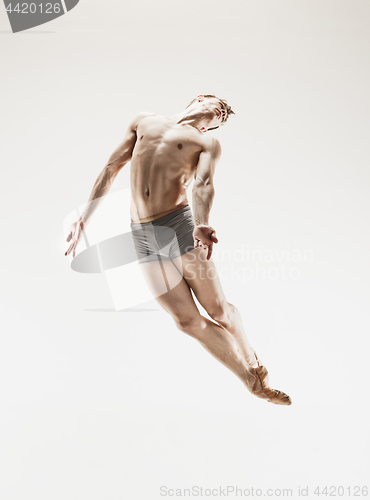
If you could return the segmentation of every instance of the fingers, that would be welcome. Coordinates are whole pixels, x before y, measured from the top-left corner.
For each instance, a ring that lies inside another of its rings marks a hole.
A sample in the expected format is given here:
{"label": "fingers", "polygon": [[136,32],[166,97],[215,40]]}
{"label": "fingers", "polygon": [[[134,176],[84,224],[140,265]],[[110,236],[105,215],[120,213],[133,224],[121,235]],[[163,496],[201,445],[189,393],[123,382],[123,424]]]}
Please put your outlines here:
{"label": "fingers", "polygon": [[[69,242],[70,242],[73,236],[72,230],[68,235],[66,241]],[[73,243],[71,243],[70,247],[68,249],[65,253],[65,256],[69,254],[71,250]]]}
{"label": "fingers", "polygon": [[69,247],[65,253],[65,255],[71,254],[70,253],[72,250],[74,245],[74,241]]}
{"label": "fingers", "polygon": [[218,237],[217,239],[215,230],[213,230],[210,235],[210,239],[215,243],[218,243]]}
{"label": "fingers", "polygon": [[77,222],[72,224],[70,232],[67,237],[65,241],[70,242],[70,246],[69,247],[65,253],[65,256],[71,253],[72,251],[73,258],[75,257],[76,253],[76,248],[79,241],[81,237],[81,233],[84,229],[84,224],[80,221]]}
{"label": "fingers", "polygon": [[77,242],[75,241],[73,241],[65,253],[65,256],[71,253],[72,251],[73,253],[73,258],[74,258],[76,254],[76,250]]}
{"label": "fingers", "polygon": [[213,248],[213,242],[207,245],[208,244],[202,244],[198,239],[195,243],[194,248],[202,248],[206,250],[207,250],[207,254],[206,258],[208,261],[211,257]]}
{"label": "fingers", "polygon": [[213,244],[218,242],[218,240],[215,236],[213,240],[212,237],[213,237],[211,234],[211,239],[207,239],[207,241],[203,242],[202,241],[198,239],[194,239],[194,248],[203,248],[207,250],[207,254],[206,258],[208,261],[211,257],[213,249]]}
{"label": "fingers", "polygon": [[193,240],[195,241],[194,244],[194,248],[199,248],[204,246],[208,246],[200,240],[198,239]]}

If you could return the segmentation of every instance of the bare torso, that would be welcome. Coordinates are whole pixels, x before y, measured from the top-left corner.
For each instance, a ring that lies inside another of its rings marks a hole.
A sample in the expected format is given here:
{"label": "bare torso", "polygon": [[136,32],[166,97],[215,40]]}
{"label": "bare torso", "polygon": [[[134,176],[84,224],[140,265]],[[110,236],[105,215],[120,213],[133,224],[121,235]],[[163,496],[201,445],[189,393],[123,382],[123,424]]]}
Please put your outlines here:
{"label": "bare torso", "polygon": [[137,140],[132,154],[130,179],[131,189],[131,222],[149,222],[189,204],[186,191],[193,178],[198,162],[200,154],[203,150],[206,139],[200,131],[191,125],[177,124],[172,118],[155,115],[150,115],[140,120],[136,130]]}

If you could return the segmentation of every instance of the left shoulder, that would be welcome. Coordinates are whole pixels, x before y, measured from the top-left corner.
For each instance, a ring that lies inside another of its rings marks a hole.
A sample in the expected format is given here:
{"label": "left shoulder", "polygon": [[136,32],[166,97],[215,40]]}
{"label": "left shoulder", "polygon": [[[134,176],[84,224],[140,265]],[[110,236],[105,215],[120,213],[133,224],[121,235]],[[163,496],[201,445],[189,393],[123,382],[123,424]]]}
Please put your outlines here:
{"label": "left shoulder", "polygon": [[219,158],[222,152],[220,142],[215,138],[211,137],[207,137],[206,139],[205,137],[204,151],[205,151],[211,154],[211,156],[215,158]]}

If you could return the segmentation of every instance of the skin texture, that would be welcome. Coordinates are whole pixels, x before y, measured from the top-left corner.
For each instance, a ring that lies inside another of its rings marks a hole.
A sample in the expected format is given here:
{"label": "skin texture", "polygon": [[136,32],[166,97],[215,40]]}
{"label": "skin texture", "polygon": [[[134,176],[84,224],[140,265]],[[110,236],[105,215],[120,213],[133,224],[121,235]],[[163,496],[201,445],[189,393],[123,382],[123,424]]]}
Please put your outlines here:
{"label": "skin texture", "polygon": [[[66,242],[71,242],[66,254],[74,253],[84,228],[121,169],[131,160],[131,221],[136,222],[147,222],[159,218],[188,204],[187,189],[194,176],[192,196],[195,227],[193,234],[194,249],[172,261],[163,261],[161,268],[157,262],[142,263],[140,267],[147,283],[157,301],[172,317],[178,329],[194,338],[209,352],[236,375],[250,391],[262,389],[261,382],[256,374],[254,351],[247,339],[239,312],[235,306],[227,302],[211,256],[213,245],[218,242],[214,228],[209,225],[209,216],[215,193],[213,182],[215,168],[221,154],[219,141],[203,133],[209,128],[218,127],[225,120],[226,112],[223,103],[216,98],[205,98],[199,95],[197,101],[180,113],[170,117],[156,115],[152,113],[140,113],[130,124],[122,142],[110,157],[94,186],[88,203],[79,220],[73,224]],[[210,320],[201,315],[194,301],[193,294],[208,313]],[[268,399],[266,393],[255,394],[262,399]],[[163,272],[166,276],[166,287],[163,282]]]}

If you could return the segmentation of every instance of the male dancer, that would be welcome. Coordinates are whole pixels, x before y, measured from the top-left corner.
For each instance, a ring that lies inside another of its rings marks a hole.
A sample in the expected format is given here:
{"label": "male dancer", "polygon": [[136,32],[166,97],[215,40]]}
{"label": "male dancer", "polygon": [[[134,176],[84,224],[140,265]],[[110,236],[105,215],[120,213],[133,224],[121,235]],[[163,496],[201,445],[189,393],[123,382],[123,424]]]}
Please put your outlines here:
{"label": "male dancer", "polygon": [[[89,221],[98,204],[108,192],[119,171],[131,160],[131,231],[140,265],[146,280],[156,300],[173,318],[177,328],[199,341],[203,347],[241,379],[250,392],[260,398],[276,404],[291,405],[291,398],[283,392],[269,388],[267,370],[259,361],[246,336],[238,309],[227,301],[222,289],[215,265],[211,259],[213,244],[218,242],[214,228],[209,225],[209,215],[215,193],[213,183],[215,167],[221,153],[220,142],[203,134],[208,131],[219,127],[234,113],[226,101],[211,95],[199,95],[180,113],[169,117],[156,115],[152,113],[141,113],[132,121],[122,142],[110,157],[94,185],[89,201],[79,220],[72,225],[67,241],[71,243],[65,255],[75,251],[85,226]],[[186,190],[193,177],[193,215],[188,202]],[[194,302],[193,292],[212,320],[202,316]]]}

